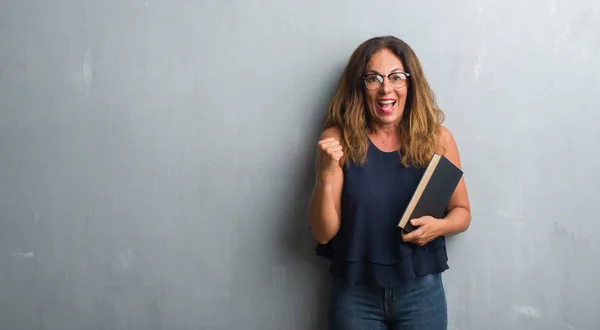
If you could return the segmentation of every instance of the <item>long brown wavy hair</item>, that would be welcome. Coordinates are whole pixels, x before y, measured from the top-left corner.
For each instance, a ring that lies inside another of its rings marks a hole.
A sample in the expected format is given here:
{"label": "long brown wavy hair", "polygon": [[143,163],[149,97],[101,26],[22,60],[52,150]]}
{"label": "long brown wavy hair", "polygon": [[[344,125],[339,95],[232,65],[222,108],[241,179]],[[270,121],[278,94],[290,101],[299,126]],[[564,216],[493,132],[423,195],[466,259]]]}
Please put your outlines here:
{"label": "long brown wavy hair", "polygon": [[368,144],[369,117],[366,109],[365,86],[361,78],[372,55],[383,49],[388,49],[398,56],[402,63],[406,72],[410,74],[407,82],[408,94],[403,114],[398,128],[401,145],[401,162],[404,166],[423,167],[429,162],[434,152],[438,151],[438,138],[440,131],[440,127],[444,119],[444,114],[437,106],[435,96],[426,79],[419,60],[410,46],[402,40],[392,36],[383,36],[369,39],[358,46],[351,56],[338,82],[338,88],[328,106],[328,111],[324,124],[324,128],[337,127],[342,131],[344,159],[345,164],[350,158],[353,162],[361,165],[365,163]]}

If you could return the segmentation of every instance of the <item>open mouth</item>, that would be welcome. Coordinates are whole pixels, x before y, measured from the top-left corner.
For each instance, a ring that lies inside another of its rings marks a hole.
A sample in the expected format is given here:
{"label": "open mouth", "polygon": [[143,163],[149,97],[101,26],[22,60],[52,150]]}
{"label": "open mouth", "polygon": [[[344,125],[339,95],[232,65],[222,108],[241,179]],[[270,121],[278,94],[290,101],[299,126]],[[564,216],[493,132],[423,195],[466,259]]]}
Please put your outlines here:
{"label": "open mouth", "polygon": [[387,113],[391,112],[394,107],[396,103],[396,100],[390,99],[385,99],[383,100],[379,100],[377,103],[379,110],[383,112],[387,112]]}

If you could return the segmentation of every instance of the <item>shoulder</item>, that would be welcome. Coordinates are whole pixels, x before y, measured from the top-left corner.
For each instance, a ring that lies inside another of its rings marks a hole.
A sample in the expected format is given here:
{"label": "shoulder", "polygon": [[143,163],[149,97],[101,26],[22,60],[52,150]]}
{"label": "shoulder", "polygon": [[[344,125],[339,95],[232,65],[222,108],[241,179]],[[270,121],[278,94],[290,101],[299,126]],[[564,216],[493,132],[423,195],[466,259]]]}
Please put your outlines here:
{"label": "shoulder", "polygon": [[334,126],[324,129],[320,136],[320,140],[327,138],[334,138],[339,141],[341,142],[343,135],[342,136],[342,131],[339,127],[335,126]]}
{"label": "shoulder", "polygon": [[453,135],[451,131],[446,127],[442,125],[440,125],[438,136],[438,142],[441,147],[446,148],[450,147],[455,144],[454,136]]}
{"label": "shoulder", "polygon": [[449,160],[459,167],[460,167],[461,163],[460,158],[458,147],[451,131],[447,128],[443,126],[440,126],[438,137],[438,144],[441,154],[445,155]]}

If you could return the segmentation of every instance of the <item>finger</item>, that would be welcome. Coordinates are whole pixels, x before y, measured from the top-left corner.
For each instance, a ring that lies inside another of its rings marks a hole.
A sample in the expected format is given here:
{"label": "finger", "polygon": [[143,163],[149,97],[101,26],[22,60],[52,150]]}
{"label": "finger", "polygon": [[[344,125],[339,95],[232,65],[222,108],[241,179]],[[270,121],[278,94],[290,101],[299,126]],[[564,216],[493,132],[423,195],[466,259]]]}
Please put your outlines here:
{"label": "finger", "polygon": [[338,151],[333,154],[333,158],[337,161],[338,161],[343,157],[343,153],[342,151]]}
{"label": "finger", "polygon": [[328,142],[322,145],[322,148],[325,150],[336,147],[341,147],[340,143],[337,141],[331,141],[333,142]]}
{"label": "finger", "polygon": [[429,220],[429,217],[421,217],[419,218],[415,218],[410,220],[411,224],[414,226],[422,226],[427,224]]}
{"label": "finger", "polygon": [[333,137],[329,137],[322,139],[317,142],[320,144],[325,143],[335,140],[337,140]]}
{"label": "finger", "polygon": [[403,238],[403,242],[408,243],[412,242],[412,238],[411,240],[410,236],[404,236]]}
{"label": "finger", "polygon": [[325,149],[329,152],[334,152],[339,151],[343,149],[341,145],[337,144],[338,145],[329,146]]}
{"label": "finger", "polygon": [[337,147],[332,147],[327,149],[326,151],[329,155],[333,156],[333,155],[342,151],[342,146],[335,146]]}
{"label": "finger", "polygon": [[329,138],[319,141],[319,145],[326,146],[332,145],[339,144],[339,141],[337,139],[333,138]]}
{"label": "finger", "polygon": [[422,232],[418,229],[415,229],[415,230],[407,234],[406,235],[406,241],[412,242],[416,242],[420,239],[421,233]]}
{"label": "finger", "polygon": [[333,146],[326,149],[325,152],[330,155],[332,155],[338,152],[342,151],[342,149],[343,149],[341,145],[336,145],[338,146]]}

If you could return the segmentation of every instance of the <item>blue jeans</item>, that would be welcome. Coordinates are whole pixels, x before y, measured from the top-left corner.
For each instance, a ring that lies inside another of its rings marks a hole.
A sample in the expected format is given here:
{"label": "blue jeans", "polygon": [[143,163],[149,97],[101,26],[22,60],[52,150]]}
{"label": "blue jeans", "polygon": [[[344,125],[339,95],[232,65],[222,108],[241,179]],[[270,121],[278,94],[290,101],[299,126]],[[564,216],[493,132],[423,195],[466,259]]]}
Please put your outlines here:
{"label": "blue jeans", "polygon": [[447,309],[446,298],[442,281],[441,274],[431,274],[414,280],[396,288],[374,288],[359,284],[348,286],[343,280],[334,277],[331,288],[329,302],[329,330],[447,330]]}

